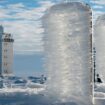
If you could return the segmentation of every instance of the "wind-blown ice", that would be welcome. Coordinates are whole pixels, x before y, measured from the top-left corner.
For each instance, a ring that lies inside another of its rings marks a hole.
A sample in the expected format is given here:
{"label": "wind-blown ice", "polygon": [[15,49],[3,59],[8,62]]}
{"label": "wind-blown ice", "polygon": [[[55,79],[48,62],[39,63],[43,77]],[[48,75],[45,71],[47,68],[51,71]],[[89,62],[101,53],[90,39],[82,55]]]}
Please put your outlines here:
{"label": "wind-blown ice", "polygon": [[102,78],[104,82],[105,80],[105,15],[103,15],[98,18],[94,27],[94,34],[95,40],[96,54],[96,73],[100,73],[99,74]]}
{"label": "wind-blown ice", "polygon": [[[89,7],[81,3],[75,2],[70,2],[72,3],[67,3],[55,5],[50,8],[44,16],[43,19],[43,24],[45,31],[45,36],[44,38],[45,42],[44,47],[45,45],[45,68],[47,72],[47,78],[48,76],[46,90],[48,95],[55,100],[59,100],[61,102],[72,102],[72,101],[76,102],[76,100],[80,100],[86,103],[83,104],[86,105],[91,105],[91,98],[90,96],[91,92],[91,88],[90,84],[91,80],[91,33],[91,14],[92,16],[91,10]],[[79,104],[78,102],[80,101],[77,101],[78,105]]]}

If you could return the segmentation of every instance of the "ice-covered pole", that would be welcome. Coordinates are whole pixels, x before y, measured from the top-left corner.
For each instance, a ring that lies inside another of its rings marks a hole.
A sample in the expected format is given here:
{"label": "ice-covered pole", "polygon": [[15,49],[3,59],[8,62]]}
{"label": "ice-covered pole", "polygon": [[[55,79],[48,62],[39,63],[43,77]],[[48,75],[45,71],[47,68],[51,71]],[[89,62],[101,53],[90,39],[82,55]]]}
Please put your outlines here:
{"label": "ice-covered pole", "polygon": [[46,90],[48,95],[54,98],[62,102],[76,101],[79,103],[77,100],[82,100],[85,104],[83,105],[91,105],[91,99],[90,95],[92,91],[91,86],[91,59],[91,30],[91,14],[92,16],[91,10],[88,6],[78,2],[72,2],[70,3],[65,3],[52,6],[43,17],[43,25],[45,32],[44,42],[45,54],[45,67],[47,74],[47,83]]}
{"label": "ice-covered pole", "polygon": [[103,15],[98,17],[98,18],[94,27],[94,34],[95,40],[96,54],[96,75],[99,74],[102,80],[105,81],[105,14]]}

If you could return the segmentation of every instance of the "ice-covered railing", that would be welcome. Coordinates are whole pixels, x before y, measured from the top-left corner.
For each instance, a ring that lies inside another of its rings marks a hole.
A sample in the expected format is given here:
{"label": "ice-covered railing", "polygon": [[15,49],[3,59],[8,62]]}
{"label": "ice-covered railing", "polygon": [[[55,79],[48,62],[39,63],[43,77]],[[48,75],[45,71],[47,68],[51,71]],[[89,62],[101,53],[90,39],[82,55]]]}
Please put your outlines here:
{"label": "ice-covered railing", "polygon": [[96,73],[98,73],[102,78],[105,83],[105,14],[100,16],[99,16],[94,27],[94,34],[95,40],[96,54]]}
{"label": "ice-covered railing", "polygon": [[47,82],[46,91],[49,97],[53,98],[55,100],[62,102],[75,102],[79,103],[80,102],[76,100],[80,100],[86,104],[83,105],[91,105],[91,98],[90,96],[92,91],[91,86],[91,78],[92,74],[91,69],[91,35],[92,31],[91,24],[91,15],[92,17],[91,9],[87,5],[77,2],[73,2],[69,3],[64,3],[52,6],[43,17],[43,26],[45,31],[45,35],[44,39],[45,41],[44,45],[45,51],[45,67],[47,74]]}

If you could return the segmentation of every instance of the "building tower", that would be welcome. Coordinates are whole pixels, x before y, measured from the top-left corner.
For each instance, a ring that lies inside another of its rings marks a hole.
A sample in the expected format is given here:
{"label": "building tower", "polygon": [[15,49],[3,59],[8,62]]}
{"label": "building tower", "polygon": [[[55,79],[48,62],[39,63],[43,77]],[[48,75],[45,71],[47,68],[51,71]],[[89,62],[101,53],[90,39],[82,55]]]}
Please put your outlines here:
{"label": "building tower", "polygon": [[2,25],[0,25],[0,76],[8,76],[12,75],[12,71],[13,61],[13,45],[14,39],[13,39],[11,34],[4,33],[4,30]]}
{"label": "building tower", "polygon": [[2,49],[1,51],[2,47],[2,38],[4,31],[2,25],[0,25],[0,77],[2,74]]}
{"label": "building tower", "polygon": [[2,37],[2,76],[11,76],[12,75],[13,61],[13,45],[14,39],[13,39],[11,34],[5,33],[4,33]]}

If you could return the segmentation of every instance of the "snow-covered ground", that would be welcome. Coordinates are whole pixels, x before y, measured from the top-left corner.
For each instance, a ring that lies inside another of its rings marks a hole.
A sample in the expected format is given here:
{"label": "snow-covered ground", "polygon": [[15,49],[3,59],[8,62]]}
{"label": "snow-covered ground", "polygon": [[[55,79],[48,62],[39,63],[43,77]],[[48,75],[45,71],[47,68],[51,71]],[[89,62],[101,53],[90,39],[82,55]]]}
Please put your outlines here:
{"label": "snow-covered ground", "polygon": [[41,100],[43,96],[44,95],[40,92],[43,92],[44,88],[44,84],[43,87],[41,84],[37,84],[35,85],[34,83],[34,88],[25,87],[25,88],[18,87],[16,88],[17,87],[13,88],[4,88],[0,89],[0,105],[38,105],[35,103],[39,103],[41,102],[37,99],[40,99]]}
{"label": "snow-covered ground", "polygon": [[[71,101],[67,103],[60,103],[55,101],[53,104],[53,99],[54,100],[53,98],[46,95],[45,90],[45,84],[43,84],[31,82],[33,80],[27,79],[28,82],[22,82],[25,79],[21,79],[19,78],[17,79],[12,80],[12,82],[11,85],[6,86],[2,88],[0,88],[0,105],[87,105],[86,103],[82,101],[78,96],[78,98],[76,97],[71,97],[70,99]],[[95,84],[94,101],[94,105],[105,105],[105,83],[97,83]],[[10,79],[5,79],[6,84]],[[17,80],[21,80],[21,82],[18,81],[18,82],[13,82],[13,81],[17,81]],[[23,84],[25,83],[25,87]],[[10,86],[12,87],[7,87]],[[35,79],[34,80],[35,82]]]}
{"label": "snow-covered ground", "polygon": [[13,77],[0,78],[0,86],[1,84],[0,91],[0,105],[43,105],[39,103],[43,102],[41,101],[43,96],[43,92],[45,88],[45,84],[44,86],[43,82],[41,82],[41,79],[37,77],[28,77],[26,78],[16,77],[15,76]]}
{"label": "snow-covered ground", "polygon": [[3,93],[5,92],[0,93],[0,105],[88,105],[84,103],[78,99],[77,98],[77,102],[75,101],[76,102],[72,101],[67,103],[62,102],[64,103],[54,102],[53,102],[52,98],[45,95],[44,95],[42,91],[38,92],[35,92],[35,90],[32,90],[28,91],[30,90],[26,91],[28,90],[24,91],[20,90],[15,90],[15,92],[7,92]]}
{"label": "snow-covered ground", "polygon": [[7,89],[1,89],[0,92],[0,105],[42,105],[43,94],[39,93],[44,89],[37,89],[39,88],[33,89],[28,88],[24,89],[19,88],[21,89],[18,88],[16,89],[5,88]]}
{"label": "snow-covered ground", "polygon": [[96,85],[95,83],[95,88],[94,97],[95,105],[105,105],[105,83],[97,83]]}
{"label": "snow-covered ground", "polygon": [[[21,82],[25,79],[15,77],[15,80],[14,78],[12,79],[7,79],[9,78],[3,79],[4,81],[4,85],[6,85],[2,87],[4,88],[0,88],[0,105],[88,105],[84,102],[78,97],[71,97],[70,99],[71,101],[65,103],[65,102],[60,103],[60,100],[59,102],[54,100],[56,99],[53,97],[54,98],[47,96],[45,89],[46,85],[45,87],[45,84],[40,84],[40,82],[38,83],[30,82],[33,80],[27,79],[28,82]],[[25,85],[22,84],[26,83],[25,84]],[[34,79],[35,81],[35,78]],[[17,81],[19,82],[16,82]]]}
{"label": "snow-covered ground", "polygon": [[[77,100],[75,97],[70,99],[72,99],[72,101],[68,103],[55,103],[57,102],[53,103],[52,101],[54,100],[52,98],[47,96],[45,93],[45,86],[44,84],[40,84],[36,83],[35,85],[34,83],[34,88],[25,87],[25,88],[18,87],[16,88],[17,87],[13,88],[4,88],[0,89],[0,105],[87,105],[80,100],[79,101],[79,97]],[[105,105],[105,84],[103,83],[99,84],[96,84],[95,87],[94,97],[95,99],[94,105]],[[76,104],[75,99],[77,102]]]}
{"label": "snow-covered ground", "polygon": [[66,103],[62,102],[62,103],[57,102],[53,102],[53,101],[52,97],[48,97],[45,93],[44,89],[44,85],[43,88],[32,88],[34,89],[28,88],[23,89],[21,88],[6,88],[0,89],[0,105],[88,105],[86,104],[80,100],[72,97],[71,100],[73,101]]}

